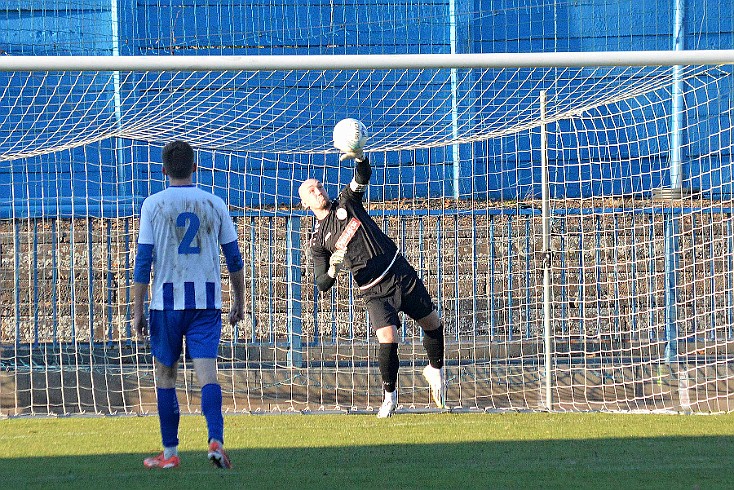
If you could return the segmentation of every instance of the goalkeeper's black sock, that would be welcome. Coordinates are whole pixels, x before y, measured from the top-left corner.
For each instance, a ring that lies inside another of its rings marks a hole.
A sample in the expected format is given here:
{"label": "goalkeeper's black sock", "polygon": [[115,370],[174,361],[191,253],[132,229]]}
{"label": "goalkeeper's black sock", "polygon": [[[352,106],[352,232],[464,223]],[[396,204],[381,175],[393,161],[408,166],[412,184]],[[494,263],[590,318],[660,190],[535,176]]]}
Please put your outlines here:
{"label": "goalkeeper's black sock", "polygon": [[399,366],[398,350],[398,343],[380,343],[379,345],[378,362],[384,391],[389,392],[394,392],[396,388]]}
{"label": "goalkeeper's black sock", "polygon": [[434,368],[439,369],[443,367],[444,355],[444,332],[443,323],[441,323],[438,329],[430,330],[424,330],[423,343],[430,365]]}

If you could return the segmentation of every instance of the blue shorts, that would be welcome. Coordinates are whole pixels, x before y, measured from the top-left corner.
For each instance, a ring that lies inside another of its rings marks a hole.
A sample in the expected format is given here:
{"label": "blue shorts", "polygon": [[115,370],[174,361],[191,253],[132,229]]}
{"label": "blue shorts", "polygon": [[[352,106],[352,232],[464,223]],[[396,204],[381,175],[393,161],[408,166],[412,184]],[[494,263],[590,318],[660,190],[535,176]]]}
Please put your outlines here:
{"label": "blue shorts", "polygon": [[186,337],[187,354],[192,358],[217,358],[222,326],[220,309],[189,309],[185,310],[149,310],[150,321],[149,325],[152,354],[161,364],[170,367],[176,364],[181,356],[184,336]]}

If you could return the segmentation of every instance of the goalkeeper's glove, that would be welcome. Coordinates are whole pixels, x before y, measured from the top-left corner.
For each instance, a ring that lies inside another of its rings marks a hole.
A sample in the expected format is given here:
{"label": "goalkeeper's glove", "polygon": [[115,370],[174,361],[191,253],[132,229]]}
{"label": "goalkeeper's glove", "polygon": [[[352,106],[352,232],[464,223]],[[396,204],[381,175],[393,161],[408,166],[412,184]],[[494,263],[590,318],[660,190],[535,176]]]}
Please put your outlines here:
{"label": "goalkeeper's glove", "polygon": [[351,150],[340,155],[340,162],[350,159],[354,159],[355,161],[359,161],[365,159],[363,149],[360,148],[358,149]]}
{"label": "goalkeeper's glove", "polygon": [[346,249],[336,249],[332,254],[329,260],[329,267],[327,273],[330,277],[335,278],[342,266],[346,253]]}

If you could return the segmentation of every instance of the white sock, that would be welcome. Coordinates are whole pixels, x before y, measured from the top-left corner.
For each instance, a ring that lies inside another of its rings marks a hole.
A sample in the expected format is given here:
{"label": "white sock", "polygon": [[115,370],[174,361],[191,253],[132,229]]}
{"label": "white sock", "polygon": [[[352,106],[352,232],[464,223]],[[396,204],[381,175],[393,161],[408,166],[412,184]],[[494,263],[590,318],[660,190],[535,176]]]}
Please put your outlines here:
{"label": "white sock", "polygon": [[385,395],[384,400],[387,401],[389,400],[393,402],[396,402],[397,398],[397,390],[396,390],[392,392],[385,392]]}
{"label": "white sock", "polygon": [[173,447],[164,447],[164,458],[167,459],[171,458],[172,456],[176,456],[178,455],[177,446]]}

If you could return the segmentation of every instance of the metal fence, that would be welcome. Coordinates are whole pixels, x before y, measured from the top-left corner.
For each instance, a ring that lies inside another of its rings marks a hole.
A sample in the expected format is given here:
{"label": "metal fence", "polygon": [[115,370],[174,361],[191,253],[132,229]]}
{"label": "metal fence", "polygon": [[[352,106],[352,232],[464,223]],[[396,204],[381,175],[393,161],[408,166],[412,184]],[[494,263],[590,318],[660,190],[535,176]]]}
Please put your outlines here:
{"label": "metal fence", "polygon": [[[731,338],[734,315],[734,244],[731,210],[723,208],[641,206],[637,208],[556,209],[551,220],[553,331],[558,337],[605,335],[633,340],[654,340],[667,337],[665,316],[671,294],[675,294],[678,337]],[[2,252],[2,342],[19,344],[132,342],[130,300],[136,233],[135,218],[113,219],[34,219],[3,222],[0,233]],[[453,338],[483,338],[490,342],[535,339],[542,333],[542,253],[539,211],[531,206],[477,211],[383,211],[376,218],[423,277]],[[292,343],[294,334],[303,343],[328,343],[343,339],[366,339],[369,331],[356,293],[344,279],[329,293],[320,295],[314,287],[311,265],[302,244],[312,224],[310,218],[299,214],[261,214],[237,218],[246,270],[248,320],[224,332],[224,340],[237,343]],[[665,229],[672,218],[677,222],[674,253],[665,252]],[[675,260],[672,278],[665,260]],[[225,310],[228,287],[225,277]]]}

